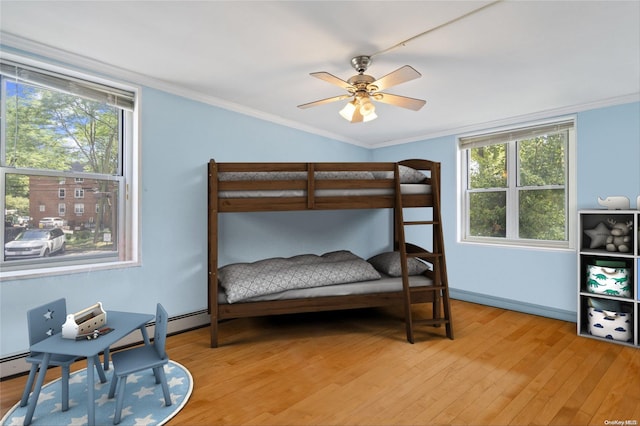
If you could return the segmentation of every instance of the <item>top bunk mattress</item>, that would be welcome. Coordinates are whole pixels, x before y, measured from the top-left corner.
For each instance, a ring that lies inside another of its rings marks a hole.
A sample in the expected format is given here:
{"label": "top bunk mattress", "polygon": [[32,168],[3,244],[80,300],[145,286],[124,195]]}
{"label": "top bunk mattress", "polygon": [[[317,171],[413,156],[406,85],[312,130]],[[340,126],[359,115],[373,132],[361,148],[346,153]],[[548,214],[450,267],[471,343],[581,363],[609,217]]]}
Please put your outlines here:
{"label": "top bunk mattress", "polygon": [[[394,173],[390,171],[333,171],[327,172],[317,171],[313,174],[315,181],[350,182],[358,181],[360,184],[353,187],[347,183],[337,188],[315,188],[312,193],[316,197],[337,197],[360,196],[393,195],[395,190],[391,187],[368,187],[366,181],[379,181],[384,180],[388,181],[394,179]],[[218,172],[218,182],[289,182],[293,181],[306,182],[309,175],[305,172],[270,171],[272,172]],[[227,190],[221,189],[218,193],[218,198],[254,198],[303,197],[307,196],[307,189],[255,189]],[[401,165],[399,169],[402,194],[409,195],[431,194],[431,185],[427,183],[429,177],[417,170]]]}
{"label": "top bunk mattress", "polygon": [[[241,191],[218,191],[219,198],[266,198],[271,197],[275,198],[282,197],[304,197],[308,194],[306,190],[246,190]],[[313,192],[316,197],[333,197],[390,195],[394,194],[394,190],[389,188],[357,188],[355,189],[318,189]],[[401,194],[408,195],[431,194],[431,186],[426,184],[401,184]]]}

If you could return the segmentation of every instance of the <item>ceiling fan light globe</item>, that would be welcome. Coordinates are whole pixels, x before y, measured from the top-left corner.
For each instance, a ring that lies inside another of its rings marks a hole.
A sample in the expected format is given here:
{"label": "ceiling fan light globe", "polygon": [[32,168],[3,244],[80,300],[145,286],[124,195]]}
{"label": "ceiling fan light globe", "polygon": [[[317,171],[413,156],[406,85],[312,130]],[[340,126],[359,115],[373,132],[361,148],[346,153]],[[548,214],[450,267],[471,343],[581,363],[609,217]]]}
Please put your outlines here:
{"label": "ceiling fan light globe", "polygon": [[374,111],[366,115],[363,115],[363,122],[368,122],[373,120],[377,118],[377,116]]}
{"label": "ceiling fan light globe", "polygon": [[344,108],[339,111],[339,113],[345,120],[350,121],[351,121],[354,113],[356,109],[354,102],[350,102],[346,104]]}
{"label": "ceiling fan light globe", "polygon": [[362,117],[366,117],[369,115],[374,114],[375,116],[375,105],[367,98],[361,100],[360,105],[359,112],[364,116]]}

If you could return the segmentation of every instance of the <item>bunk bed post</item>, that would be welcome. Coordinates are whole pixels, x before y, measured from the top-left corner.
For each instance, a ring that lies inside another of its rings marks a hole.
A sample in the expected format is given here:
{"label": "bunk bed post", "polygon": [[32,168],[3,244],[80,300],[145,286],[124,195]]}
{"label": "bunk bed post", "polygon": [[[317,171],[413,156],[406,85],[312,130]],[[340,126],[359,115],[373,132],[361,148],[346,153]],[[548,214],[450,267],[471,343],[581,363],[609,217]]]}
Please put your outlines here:
{"label": "bunk bed post", "polygon": [[210,316],[210,347],[214,348],[218,346],[218,279],[217,275],[218,271],[218,176],[217,165],[213,159],[209,161],[208,170],[208,305]]}
{"label": "bunk bed post", "polygon": [[315,169],[313,163],[307,163],[307,209],[311,210],[315,209]]}

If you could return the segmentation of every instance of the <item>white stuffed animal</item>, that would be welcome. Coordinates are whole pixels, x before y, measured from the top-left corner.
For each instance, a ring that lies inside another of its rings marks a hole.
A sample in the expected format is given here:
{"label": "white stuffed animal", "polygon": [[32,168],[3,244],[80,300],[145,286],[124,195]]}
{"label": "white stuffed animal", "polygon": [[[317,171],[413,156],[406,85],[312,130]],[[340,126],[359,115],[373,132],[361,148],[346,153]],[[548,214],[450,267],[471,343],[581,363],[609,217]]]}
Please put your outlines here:
{"label": "white stuffed animal", "polygon": [[614,219],[609,219],[608,222],[611,226],[610,235],[606,241],[606,250],[612,252],[618,251],[621,252],[630,252],[631,238],[630,234],[633,226],[633,221],[629,221],[626,223],[617,223]]}
{"label": "white stuffed animal", "polygon": [[605,207],[610,210],[622,210],[630,208],[630,202],[628,197],[622,196],[609,196],[604,199],[598,198],[598,204]]}

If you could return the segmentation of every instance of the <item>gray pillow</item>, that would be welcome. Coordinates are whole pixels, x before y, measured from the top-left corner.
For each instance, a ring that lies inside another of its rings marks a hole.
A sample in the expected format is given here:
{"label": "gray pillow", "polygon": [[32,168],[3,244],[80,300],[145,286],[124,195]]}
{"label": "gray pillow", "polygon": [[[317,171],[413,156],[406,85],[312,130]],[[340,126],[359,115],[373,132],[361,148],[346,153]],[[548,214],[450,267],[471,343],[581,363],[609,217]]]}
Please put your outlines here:
{"label": "gray pillow", "polygon": [[[427,176],[420,171],[415,169],[410,168],[406,166],[400,165],[399,168],[399,177],[401,183],[423,183],[427,177]],[[391,171],[382,172],[373,172],[374,177],[377,179],[393,179],[395,173]]]}
{"label": "gray pillow", "polygon": [[[388,275],[394,277],[398,277],[402,275],[402,272],[400,260],[400,253],[396,251],[392,251],[379,254],[368,259],[368,262],[373,265],[375,269]],[[411,275],[420,275],[429,269],[426,264],[415,258],[407,258],[408,274]]]}
{"label": "gray pillow", "polygon": [[368,171],[328,171],[322,172],[315,172],[315,176],[317,180],[342,180],[353,179],[370,180],[375,179],[374,175]]}

